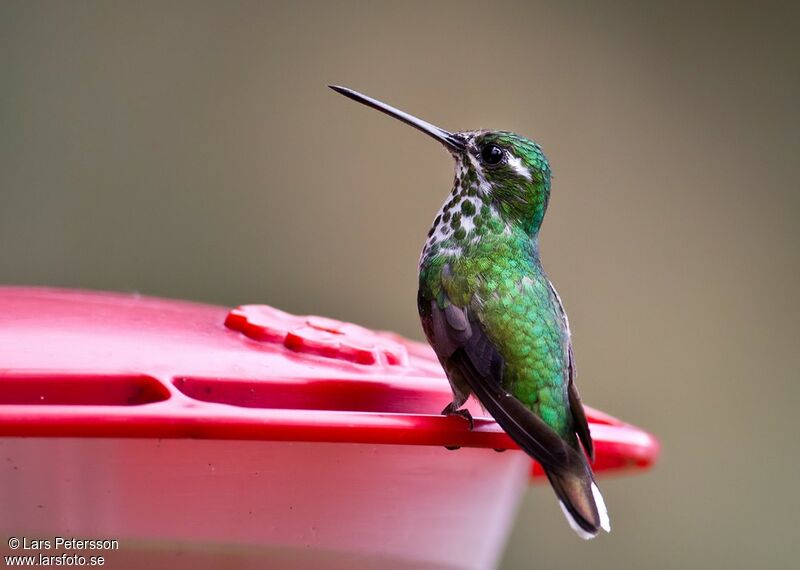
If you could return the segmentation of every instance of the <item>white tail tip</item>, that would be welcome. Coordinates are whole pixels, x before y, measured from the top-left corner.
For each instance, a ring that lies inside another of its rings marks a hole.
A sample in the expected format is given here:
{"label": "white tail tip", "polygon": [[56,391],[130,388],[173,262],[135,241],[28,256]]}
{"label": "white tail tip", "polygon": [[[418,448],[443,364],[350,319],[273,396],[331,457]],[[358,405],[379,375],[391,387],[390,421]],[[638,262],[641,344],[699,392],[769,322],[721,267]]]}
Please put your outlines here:
{"label": "white tail tip", "polygon": [[[593,496],[598,512],[600,519],[600,525],[603,530],[610,533],[610,520],[604,500],[600,491],[593,481],[591,487]],[[576,533],[581,538],[588,541],[597,535],[586,531],[577,523],[572,515],[561,500],[559,505],[567,520],[570,526]]]}
{"label": "white tail tip", "polygon": [[575,520],[571,514],[565,506],[562,501],[559,501],[559,505],[567,520],[571,528],[577,533],[579,537],[585,540],[593,539],[597,535],[588,532],[583,529]]}
{"label": "white tail tip", "polygon": [[591,487],[596,506],[600,517],[601,524],[601,528],[607,532],[611,530],[608,512],[601,493],[596,484],[592,481]]}

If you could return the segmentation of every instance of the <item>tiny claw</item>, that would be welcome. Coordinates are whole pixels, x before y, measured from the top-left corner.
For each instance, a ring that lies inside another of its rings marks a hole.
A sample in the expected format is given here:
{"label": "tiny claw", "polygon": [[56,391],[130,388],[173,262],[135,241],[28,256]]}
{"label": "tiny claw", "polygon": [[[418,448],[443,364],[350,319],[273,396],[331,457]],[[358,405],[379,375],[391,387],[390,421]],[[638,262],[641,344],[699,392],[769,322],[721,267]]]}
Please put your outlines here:
{"label": "tiny claw", "polygon": [[444,448],[450,451],[454,451],[459,449],[462,447],[460,446],[444,446]]}
{"label": "tiny claw", "polygon": [[463,418],[468,421],[469,425],[469,429],[471,432],[474,428],[474,420],[469,410],[465,409],[455,409],[455,408],[452,402],[442,410],[441,414],[445,416],[458,416]]}
{"label": "tiny claw", "polygon": [[493,450],[498,453],[501,453],[507,451],[507,449],[503,448],[494,448]]}

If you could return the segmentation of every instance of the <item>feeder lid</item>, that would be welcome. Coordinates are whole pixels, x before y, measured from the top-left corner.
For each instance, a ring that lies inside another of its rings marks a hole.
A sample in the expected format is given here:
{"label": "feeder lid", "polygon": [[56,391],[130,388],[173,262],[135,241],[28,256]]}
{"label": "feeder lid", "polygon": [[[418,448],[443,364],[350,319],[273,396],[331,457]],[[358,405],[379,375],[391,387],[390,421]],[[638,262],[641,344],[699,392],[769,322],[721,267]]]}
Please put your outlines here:
{"label": "feeder lid", "polygon": [[[220,307],[127,294],[34,288],[0,287],[0,436],[189,438],[334,442],[479,447],[501,449],[518,447],[472,400],[469,406],[476,419],[473,432],[459,417],[442,417],[438,412],[452,399],[448,382],[431,348],[390,333],[380,332],[322,317],[292,315],[264,305],[245,305],[229,311]],[[655,438],[643,430],[586,407],[596,451],[595,471],[648,468],[657,458],[659,446]]]}

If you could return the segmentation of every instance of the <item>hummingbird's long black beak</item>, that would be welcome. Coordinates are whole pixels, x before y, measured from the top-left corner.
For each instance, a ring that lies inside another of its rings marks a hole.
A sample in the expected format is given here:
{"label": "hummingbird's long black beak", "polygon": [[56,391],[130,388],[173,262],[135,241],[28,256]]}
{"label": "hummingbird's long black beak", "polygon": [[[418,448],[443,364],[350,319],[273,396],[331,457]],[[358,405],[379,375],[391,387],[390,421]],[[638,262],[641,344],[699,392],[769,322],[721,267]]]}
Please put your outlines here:
{"label": "hummingbird's long black beak", "polygon": [[447,131],[384,103],[345,87],[332,85],[328,85],[331,89],[351,99],[382,112],[399,120],[427,134],[442,143],[450,150],[456,152],[462,152],[465,148],[465,141],[458,135]]}

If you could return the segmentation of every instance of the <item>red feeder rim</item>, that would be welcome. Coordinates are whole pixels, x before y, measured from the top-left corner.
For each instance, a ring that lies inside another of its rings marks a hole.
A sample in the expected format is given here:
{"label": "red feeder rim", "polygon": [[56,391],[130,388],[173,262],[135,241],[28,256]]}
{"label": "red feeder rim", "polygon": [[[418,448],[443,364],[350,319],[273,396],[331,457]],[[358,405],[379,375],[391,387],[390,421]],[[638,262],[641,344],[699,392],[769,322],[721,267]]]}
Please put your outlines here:
{"label": "red feeder rim", "polygon": [[[477,420],[472,432],[461,418],[438,415],[451,396],[449,385],[431,348],[399,336],[321,317],[292,315],[267,306],[251,305],[234,309],[127,294],[33,288],[4,287],[0,291],[0,436],[184,438],[332,442],[477,447],[502,449],[518,447],[473,401],[470,407]],[[596,449],[595,472],[639,470],[650,467],[659,455],[659,444],[651,434],[587,406],[587,413]]]}

